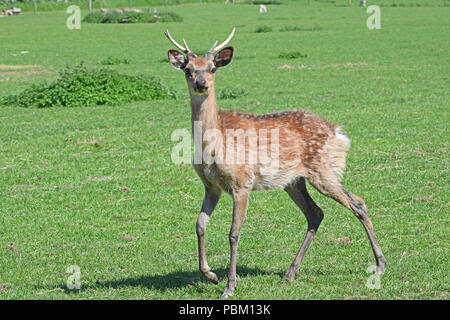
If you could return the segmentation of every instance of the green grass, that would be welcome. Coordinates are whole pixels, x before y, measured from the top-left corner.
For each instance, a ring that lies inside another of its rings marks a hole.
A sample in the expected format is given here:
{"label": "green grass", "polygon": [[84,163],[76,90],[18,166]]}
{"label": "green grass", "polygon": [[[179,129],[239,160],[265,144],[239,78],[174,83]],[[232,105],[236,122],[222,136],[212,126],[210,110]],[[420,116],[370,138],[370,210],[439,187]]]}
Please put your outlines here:
{"label": "green grass", "polygon": [[[172,47],[162,33],[168,27],[176,39],[185,38],[195,52],[205,53],[215,40],[225,39],[234,24],[238,28],[232,44],[235,48],[234,61],[216,74],[216,90],[240,87],[248,94],[217,102],[221,108],[260,113],[298,108],[309,110],[336,124],[343,124],[352,142],[343,183],[347,189],[364,199],[388,263],[379,290],[370,290],[365,285],[369,275],[365,270],[375,262],[363,228],[350,212],[310,188],[311,195],[325,212],[324,221],[304,260],[299,274],[291,284],[283,283],[282,277],[298,250],[306,230],[306,220],[283,191],[252,193],[239,247],[238,264],[239,283],[234,299],[449,299],[449,106],[450,45],[448,38],[450,11],[436,7],[382,7],[382,30],[368,30],[365,25],[368,15],[356,5],[350,8],[316,4],[310,7],[291,3],[272,7],[262,20],[273,32],[255,33],[262,19],[255,6],[189,5],[169,8],[183,16],[185,22],[174,24],[136,24],[122,25],[82,24],[81,30],[67,30],[65,22],[68,16],[65,12],[30,14],[0,19],[0,96],[15,94],[43,80],[54,81],[66,64],[75,65],[82,61],[90,68],[104,68],[99,62],[110,56],[131,62],[107,67],[122,73],[156,75],[177,91],[179,99],[128,103],[123,105],[41,109],[0,106],[0,299],[212,299],[219,297],[225,287],[229,255],[228,234],[231,221],[232,198],[224,194],[211,220],[206,234],[208,263],[219,276],[219,285],[207,283],[197,270],[195,224],[203,196],[203,186],[190,165],[181,166],[171,163],[171,133],[178,128],[191,129],[189,99],[183,74],[162,61]],[[77,264],[81,269],[81,291],[66,290],[66,268]],[[307,58],[284,61],[278,58],[280,54],[296,51],[308,54]],[[286,25],[299,27],[291,32],[279,32]],[[313,32],[307,30],[316,25],[322,28]],[[291,67],[280,69],[286,62]]]}
{"label": "green grass", "polygon": [[114,57],[109,56],[106,58],[101,60],[100,63],[104,65],[113,65],[126,64],[130,64],[131,62],[130,60],[125,58],[125,59],[116,58]]}

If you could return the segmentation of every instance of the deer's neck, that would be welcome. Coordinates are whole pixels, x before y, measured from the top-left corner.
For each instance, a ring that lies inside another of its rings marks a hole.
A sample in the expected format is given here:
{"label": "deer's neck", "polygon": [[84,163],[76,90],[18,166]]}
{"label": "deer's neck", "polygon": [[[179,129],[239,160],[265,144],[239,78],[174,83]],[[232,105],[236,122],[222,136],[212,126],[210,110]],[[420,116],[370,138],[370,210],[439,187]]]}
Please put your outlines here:
{"label": "deer's neck", "polygon": [[194,125],[198,127],[201,124],[202,132],[202,137],[206,130],[213,129],[219,129],[219,115],[216,100],[214,87],[211,87],[208,95],[202,96],[195,95],[191,93],[191,112],[192,128],[194,133]]}

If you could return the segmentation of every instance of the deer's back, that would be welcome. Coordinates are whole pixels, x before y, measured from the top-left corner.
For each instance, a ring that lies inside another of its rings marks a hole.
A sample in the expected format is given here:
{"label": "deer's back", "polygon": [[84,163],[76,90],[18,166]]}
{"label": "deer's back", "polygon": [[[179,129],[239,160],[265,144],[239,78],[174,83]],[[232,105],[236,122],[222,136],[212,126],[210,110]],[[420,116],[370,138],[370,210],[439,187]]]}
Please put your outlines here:
{"label": "deer's back", "polygon": [[[304,111],[292,111],[260,115],[245,114],[233,111],[219,111],[220,127],[224,137],[222,146],[227,153],[227,138],[227,130],[238,132],[233,138],[237,141],[240,135],[244,134],[245,143],[241,146],[238,142],[233,144],[235,155],[246,154],[244,163],[229,163],[205,165],[196,168],[197,172],[212,183],[218,185],[227,192],[244,187],[254,190],[273,189],[282,189],[300,177],[308,178],[327,170],[339,180],[345,165],[345,157],[349,146],[347,138],[340,133],[338,128],[315,115]],[[251,162],[249,158],[249,150],[256,142],[257,157],[256,161]],[[252,142],[250,138],[254,133],[258,137]]]}

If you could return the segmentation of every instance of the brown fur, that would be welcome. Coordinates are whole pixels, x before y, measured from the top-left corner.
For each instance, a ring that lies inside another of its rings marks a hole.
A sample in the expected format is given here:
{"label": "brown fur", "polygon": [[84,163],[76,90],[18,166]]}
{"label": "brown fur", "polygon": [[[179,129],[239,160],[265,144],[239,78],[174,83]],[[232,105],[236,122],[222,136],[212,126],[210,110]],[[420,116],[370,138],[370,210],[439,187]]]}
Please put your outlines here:
{"label": "brown fur", "polygon": [[209,62],[211,65],[213,64],[206,59],[202,57],[199,57],[194,60],[193,61],[192,63],[195,69],[202,68],[204,68]]}

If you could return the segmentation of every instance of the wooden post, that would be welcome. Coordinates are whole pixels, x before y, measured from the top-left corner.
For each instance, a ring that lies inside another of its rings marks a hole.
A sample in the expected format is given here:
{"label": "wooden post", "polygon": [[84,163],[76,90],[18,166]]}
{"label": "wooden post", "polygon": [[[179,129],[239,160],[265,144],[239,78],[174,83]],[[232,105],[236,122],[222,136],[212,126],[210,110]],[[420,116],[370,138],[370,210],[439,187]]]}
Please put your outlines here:
{"label": "wooden post", "polygon": [[89,6],[88,4],[89,9],[89,12],[93,11],[92,10],[92,0],[89,0]]}
{"label": "wooden post", "polygon": [[37,0],[33,0],[34,4],[34,12],[36,15],[37,11]]}
{"label": "wooden post", "polygon": [[348,6],[351,6],[352,5],[352,1],[350,0],[348,0]]}
{"label": "wooden post", "polygon": [[311,2],[312,1],[308,0],[308,6],[310,6]]}
{"label": "wooden post", "polygon": [[132,0],[129,0],[129,8],[132,8]]}

